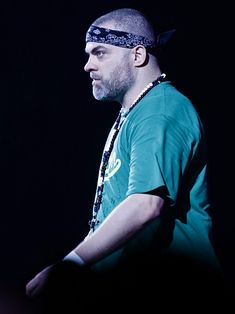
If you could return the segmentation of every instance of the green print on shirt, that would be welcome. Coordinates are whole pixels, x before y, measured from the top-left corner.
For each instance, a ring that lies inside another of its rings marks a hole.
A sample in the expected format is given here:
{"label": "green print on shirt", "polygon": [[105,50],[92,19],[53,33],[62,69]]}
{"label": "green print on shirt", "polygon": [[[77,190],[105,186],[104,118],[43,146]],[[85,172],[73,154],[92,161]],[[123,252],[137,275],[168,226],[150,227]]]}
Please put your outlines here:
{"label": "green print on shirt", "polygon": [[106,170],[105,177],[104,181],[107,181],[120,169],[121,165],[121,160],[116,158],[116,152],[113,152],[110,157],[110,158],[107,169]]}

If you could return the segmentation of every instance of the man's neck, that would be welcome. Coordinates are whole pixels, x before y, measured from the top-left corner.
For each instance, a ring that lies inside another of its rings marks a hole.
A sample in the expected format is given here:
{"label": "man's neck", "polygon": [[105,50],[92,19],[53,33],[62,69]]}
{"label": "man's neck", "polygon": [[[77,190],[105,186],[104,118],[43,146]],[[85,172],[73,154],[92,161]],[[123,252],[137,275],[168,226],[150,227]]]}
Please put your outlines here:
{"label": "man's neck", "polygon": [[140,96],[144,91],[150,83],[157,79],[162,73],[159,71],[160,72],[154,75],[148,77],[150,78],[147,80],[141,81],[132,86],[124,96],[122,101],[120,102],[123,109],[123,111],[127,111],[132,105],[136,100],[136,99],[140,97]]}

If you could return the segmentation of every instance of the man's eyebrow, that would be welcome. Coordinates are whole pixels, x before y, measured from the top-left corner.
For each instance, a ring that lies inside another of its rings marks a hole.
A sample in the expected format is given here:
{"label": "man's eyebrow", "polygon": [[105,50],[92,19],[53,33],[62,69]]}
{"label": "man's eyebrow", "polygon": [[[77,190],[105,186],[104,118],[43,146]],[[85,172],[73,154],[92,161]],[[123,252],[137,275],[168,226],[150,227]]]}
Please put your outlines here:
{"label": "man's eyebrow", "polygon": [[98,51],[96,50],[103,49],[108,49],[106,47],[102,45],[99,45],[97,46],[90,50],[92,51],[88,52],[85,48],[85,53],[88,54],[94,54]]}

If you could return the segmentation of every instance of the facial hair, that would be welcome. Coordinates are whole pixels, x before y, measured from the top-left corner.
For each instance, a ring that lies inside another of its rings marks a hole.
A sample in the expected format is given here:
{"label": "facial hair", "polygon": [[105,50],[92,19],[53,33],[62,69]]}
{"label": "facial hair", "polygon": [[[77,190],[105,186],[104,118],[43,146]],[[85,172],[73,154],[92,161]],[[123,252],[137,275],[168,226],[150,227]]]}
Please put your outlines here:
{"label": "facial hair", "polygon": [[110,74],[109,78],[98,82],[100,83],[98,84],[93,86],[93,95],[97,100],[106,101],[120,101],[128,90],[133,84],[134,80],[134,74],[130,65],[127,59],[127,56],[124,56],[121,61],[119,65],[118,63]]}

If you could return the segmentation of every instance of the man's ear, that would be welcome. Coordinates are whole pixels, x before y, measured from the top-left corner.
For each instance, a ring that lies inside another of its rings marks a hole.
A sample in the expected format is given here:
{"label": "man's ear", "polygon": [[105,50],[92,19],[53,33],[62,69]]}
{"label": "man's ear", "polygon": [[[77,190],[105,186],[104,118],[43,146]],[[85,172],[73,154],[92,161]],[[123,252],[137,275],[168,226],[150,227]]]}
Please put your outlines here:
{"label": "man's ear", "polygon": [[134,63],[133,61],[134,66],[139,67],[145,65],[147,61],[148,55],[145,47],[141,45],[137,45],[136,47],[132,48],[133,59]]}

